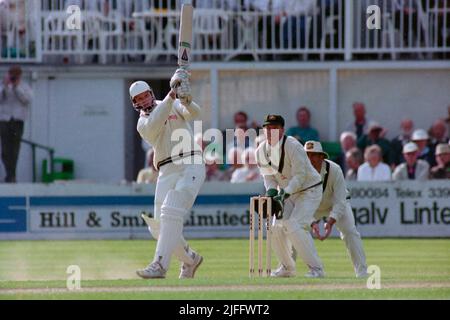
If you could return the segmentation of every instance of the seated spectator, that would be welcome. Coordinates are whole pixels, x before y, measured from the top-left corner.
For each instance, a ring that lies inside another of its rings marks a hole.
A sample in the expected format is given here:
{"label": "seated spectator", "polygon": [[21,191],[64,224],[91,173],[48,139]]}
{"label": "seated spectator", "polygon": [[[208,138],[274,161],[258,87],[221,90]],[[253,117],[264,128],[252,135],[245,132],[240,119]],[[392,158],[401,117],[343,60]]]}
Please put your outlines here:
{"label": "seated spectator", "polygon": [[[230,130],[228,130],[223,133],[224,139],[226,142],[224,145],[225,148],[224,153],[226,156],[231,148],[238,148],[245,149],[253,146],[253,139],[251,139],[251,129],[258,130],[258,126],[256,122],[254,122],[249,126],[248,116],[245,112],[239,111],[234,116],[234,129],[233,136],[230,136]],[[257,130],[253,134],[257,135]]]}
{"label": "seated spectator", "polygon": [[403,155],[405,159],[405,162],[399,165],[395,170],[393,174],[393,180],[414,180],[423,181],[428,180],[429,176],[430,166],[426,161],[418,159],[418,148],[416,144],[411,142],[404,146],[403,151]]}
{"label": "seated spectator", "polygon": [[147,161],[147,166],[143,169],[139,171],[136,181],[139,184],[156,184],[158,176],[158,171],[154,168],[153,164],[154,156],[154,152],[152,148],[150,148],[147,153],[146,156]]}
{"label": "seated spectator", "polygon": [[411,140],[418,146],[419,150],[419,159],[426,160],[429,164],[432,168],[435,164],[434,154],[428,144],[429,144],[429,137],[428,133],[424,130],[423,129],[419,129],[414,131],[413,135]]}
{"label": "seated spectator", "polygon": [[404,162],[403,153],[403,147],[411,141],[411,137],[414,129],[414,122],[410,119],[403,119],[400,126],[401,128],[401,133],[395,138],[391,141],[391,159],[390,163],[395,166],[399,165],[400,163]]}
{"label": "seated spectator", "polygon": [[364,104],[359,102],[354,102],[353,107],[354,121],[347,126],[346,131],[350,131],[355,133],[357,135],[357,139],[361,138],[364,134],[366,134],[368,130],[369,123],[373,121],[369,121],[366,117],[366,109]]}
{"label": "seated spectator", "polygon": [[208,144],[208,142],[204,140],[203,139],[203,133],[199,132],[194,135],[194,141],[197,146],[193,146],[196,148],[199,148],[197,147],[198,145],[203,152],[206,148]]}
{"label": "seated spectator", "polygon": [[445,120],[440,119],[436,121],[435,121],[430,129],[430,141],[429,145],[432,153],[435,154],[435,152],[437,145],[441,144],[448,143],[449,139],[448,133],[447,130],[447,126]]}
{"label": "seated spectator", "polygon": [[343,132],[340,137],[340,143],[342,151],[340,155],[337,158],[335,162],[340,166],[344,174],[344,176],[347,170],[346,161],[346,153],[357,146],[357,138],[355,133],[351,132]]}
{"label": "seated spectator", "polygon": [[362,151],[355,147],[348,151],[347,151],[345,160],[347,169],[345,173],[345,176],[346,180],[351,181],[356,181],[359,167],[363,164],[363,156]]}
{"label": "seated spectator", "polygon": [[148,168],[141,169],[138,174],[136,182],[139,184],[156,184],[158,176],[158,172],[152,167],[148,167]]}
{"label": "seated spectator", "polygon": [[238,183],[259,182],[263,182],[262,177],[259,171],[259,169],[256,163],[255,150],[254,148],[247,148],[242,154],[242,161],[244,164],[244,166],[234,171],[231,178],[231,183]]}
{"label": "seated spectator", "polygon": [[242,129],[245,131],[251,128],[255,129],[259,129],[261,127],[254,121],[250,123],[249,124],[249,119],[248,114],[242,111],[238,111],[234,116],[234,119],[235,129]]}
{"label": "seated spectator", "polygon": [[417,34],[418,12],[418,2],[423,0],[394,0],[394,17],[395,25],[396,29],[401,30],[402,37],[401,47],[409,47],[414,46],[414,41],[416,41]]}
{"label": "seated spectator", "polygon": [[359,167],[357,177],[357,181],[391,181],[391,171],[390,167],[386,164],[382,162],[382,152],[381,148],[377,145],[372,145],[365,150],[364,157],[366,162]]}
{"label": "seated spectator", "polygon": [[363,135],[358,141],[357,145],[359,149],[361,149],[364,153],[368,146],[377,145],[381,148],[383,160],[385,163],[389,163],[390,159],[390,142],[386,139],[382,137],[383,127],[379,124],[375,122],[371,122],[368,129],[368,134]]}
{"label": "seated spectator", "polygon": [[450,146],[447,144],[439,144],[436,148],[436,159],[437,165],[431,169],[430,179],[450,179]]}
{"label": "seated spectator", "polygon": [[228,167],[225,172],[225,176],[227,181],[230,181],[233,174],[235,170],[236,170],[243,167],[242,157],[243,151],[243,149],[239,148],[232,148],[228,151],[227,156],[227,167]]}
{"label": "seated spectator", "polygon": [[232,141],[228,143],[227,148],[228,150],[233,147],[236,147],[244,149],[248,148],[253,146],[254,141],[255,140],[251,138],[255,138],[257,134],[254,130],[252,136],[252,130],[246,130],[239,128],[234,129],[234,134],[233,139],[232,139],[228,139],[231,137],[227,137],[227,142],[230,140]]}
{"label": "seated spectator", "polygon": [[206,174],[206,179],[204,179],[208,182],[215,181],[227,181],[227,178],[225,172],[220,170],[220,166],[221,160],[218,156],[207,154],[206,156],[205,154]]}
{"label": "seated spectator", "polygon": [[303,144],[309,141],[320,141],[319,132],[315,129],[311,127],[310,123],[311,119],[311,115],[310,110],[306,107],[300,107],[297,112],[296,117],[298,125],[297,127],[293,127],[287,130],[286,135],[291,136],[295,138]]}
{"label": "seated spectator", "polygon": [[[310,39],[306,39],[307,17],[312,15],[314,13],[316,5],[316,0],[273,0],[274,11],[280,12],[281,16],[287,17],[283,24],[283,48],[304,48]],[[280,21],[280,18],[275,19]],[[299,43],[296,42],[300,39]]]}
{"label": "seated spectator", "polygon": [[[447,127],[447,132],[450,132],[450,106],[448,106],[447,112],[448,110],[448,115],[446,119],[445,120]],[[450,143],[450,140],[449,141]]]}
{"label": "seated spectator", "polygon": [[449,138],[447,130],[446,121],[441,119],[435,121],[432,126],[430,131],[431,133],[431,143],[436,146],[439,144],[446,143],[448,142]]}

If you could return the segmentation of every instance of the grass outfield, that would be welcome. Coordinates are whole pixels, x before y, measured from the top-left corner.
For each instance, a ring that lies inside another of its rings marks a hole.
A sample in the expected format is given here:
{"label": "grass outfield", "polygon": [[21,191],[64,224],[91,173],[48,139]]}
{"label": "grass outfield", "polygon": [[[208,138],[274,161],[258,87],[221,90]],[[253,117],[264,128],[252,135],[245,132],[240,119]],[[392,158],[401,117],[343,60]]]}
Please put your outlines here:
{"label": "grass outfield", "polygon": [[[135,274],[135,270],[145,266],[153,256],[156,242],[131,240],[125,241],[0,241],[0,299],[450,299],[450,240],[419,240],[365,239],[364,243],[369,265],[378,265],[381,269],[381,290],[367,290],[366,280],[355,279],[351,264],[342,241],[335,239],[316,243],[319,253],[325,264],[327,278],[311,280],[301,277],[307,271],[302,263],[298,262],[298,277],[291,279],[248,279],[248,240],[194,240],[189,243],[205,257],[204,262],[197,272],[196,279],[178,280],[179,264],[173,260],[166,280],[139,280]],[[69,265],[80,265],[82,274],[81,291],[71,292],[66,289],[66,270]]]}

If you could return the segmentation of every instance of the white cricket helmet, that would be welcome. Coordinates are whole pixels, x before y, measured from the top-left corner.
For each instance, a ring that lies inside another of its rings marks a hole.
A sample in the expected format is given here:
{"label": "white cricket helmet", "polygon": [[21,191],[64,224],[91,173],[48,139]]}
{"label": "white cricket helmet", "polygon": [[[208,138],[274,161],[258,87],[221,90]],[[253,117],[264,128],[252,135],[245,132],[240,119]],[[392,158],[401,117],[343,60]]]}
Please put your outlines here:
{"label": "white cricket helmet", "polygon": [[[148,114],[152,111],[155,106],[156,108],[156,100],[152,89],[146,82],[142,81],[138,81],[133,83],[130,87],[129,91],[131,100],[133,102],[133,106],[137,112],[143,111]],[[136,97],[141,94],[148,92],[148,96],[143,99],[145,100],[140,101],[136,101]]]}

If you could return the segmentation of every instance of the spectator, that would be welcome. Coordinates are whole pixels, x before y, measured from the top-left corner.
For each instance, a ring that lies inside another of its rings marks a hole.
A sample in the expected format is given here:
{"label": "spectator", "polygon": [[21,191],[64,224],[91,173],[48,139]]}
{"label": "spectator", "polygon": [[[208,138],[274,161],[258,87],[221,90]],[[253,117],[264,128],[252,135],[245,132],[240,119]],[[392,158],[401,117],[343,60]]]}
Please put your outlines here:
{"label": "spectator", "polygon": [[152,167],[148,167],[148,168],[141,169],[138,174],[136,182],[139,184],[156,184],[158,176],[158,172]]}
{"label": "spectator", "polygon": [[261,127],[255,120],[250,123],[247,113],[243,112],[244,111],[240,111],[234,114],[234,124],[235,124],[234,128],[237,129],[239,128],[244,130],[245,131],[251,128],[257,130],[261,129]]}
{"label": "spectator", "polygon": [[410,119],[403,119],[400,126],[402,132],[398,136],[391,141],[391,159],[390,163],[394,166],[396,166],[403,162],[404,162],[403,153],[403,147],[411,141],[411,137],[414,129],[414,122]]}
{"label": "spectator", "polygon": [[436,148],[436,159],[437,165],[431,169],[431,173],[430,178],[433,179],[450,179],[450,148],[449,144],[439,144]]}
{"label": "spectator", "polygon": [[210,182],[213,181],[227,181],[226,173],[220,170],[219,166],[221,162],[221,159],[216,155],[211,154],[207,154],[206,156],[205,154],[206,174],[206,181]]}
{"label": "spectator", "polygon": [[[23,53],[21,49],[21,42],[23,42],[27,29],[27,9],[33,5],[31,2],[27,5],[26,0],[0,0],[0,57],[5,57],[9,55],[13,58],[18,56]],[[7,41],[7,33],[13,33],[16,39],[12,41]],[[30,33],[27,38],[30,39],[31,35]]]}
{"label": "spectator", "polygon": [[355,133],[351,132],[343,132],[340,137],[341,153],[338,157],[337,156],[336,162],[341,168],[345,176],[346,170],[347,172],[346,159],[346,155],[348,151],[356,147],[357,147],[357,138]]}
{"label": "spectator", "polygon": [[[305,48],[309,40],[310,39],[306,39],[306,29],[307,17],[312,15],[315,12],[316,0],[273,0],[275,12],[276,11],[280,12],[280,16],[285,16],[287,17],[283,24],[283,48]],[[280,21],[281,17],[280,17],[275,20]],[[300,43],[296,43],[299,38]]]}
{"label": "spectator", "polygon": [[311,118],[311,114],[310,110],[306,107],[300,107],[297,112],[296,117],[298,125],[297,127],[293,127],[287,130],[286,135],[291,136],[295,138],[303,144],[309,141],[320,141],[319,133],[316,129],[312,128],[310,124]]}
{"label": "spectator", "polygon": [[357,144],[359,149],[360,149],[364,152],[367,147],[373,145],[377,145],[381,148],[382,152],[383,160],[386,164],[390,162],[390,154],[391,150],[390,143],[386,138],[382,138],[383,127],[379,124],[375,122],[370,122],[368,130],[368,134],[364,135],[359,139]]}
{"label": "spectator", "polygon": [[[224,151],[224,155],[227,155],[230,149],[235,148],[240,148],[244,150],[250,147],[253,147],[254,140],[253,137],[256,137],[258,131],[253,132],[249,129],[258,129],[258,125],[255,121],[249,125],[249,120],[248,116],[245,112],[239,111],[234,116],[234,129],[233,136],[229,136],[225,130],[224,134],[225,140],[228,144],[224,144],[225,149]],[[230,142],[228,141],[233,140]]]}
{"label": "spectator", "polygon": [[64,10],[68,8],[69,6],[74,5],[78,6],[81,10],[86,11],[97,11],[102,13],[106,16],[108,15],[109,11],[109,2],[106,0],[84,0],[86,1],[80,0],[65,0]]}
{"label": "spectator", "polygon": [[411,140],[418,146],[419,150],[419,159],[425,160],[429,163],[430,167],[434,167],[435,163],[434,155],[428,144],[429,142],[429,137],[428,133],[424,130],[423,129],[419,129],[414,131],[413,135]]}
{"label": "spectator", "polygon": [[346,131],[350,131],[355,133],[356,134],[358,139],[359,139],[366,133],[367,133],[368,126],[371,121],[367,120],[366,115],[366,109],[364,104],[359,102],[355,102],[353,105],[353,111],[355,120],[347,126]]}
{"label": "spectator", "polygon": [[395,27],[400,31],[403,36],[401,46],[404,47],[410,47],[416,45],[411,41],[415,41],[416,35],[418,16],[418,1],[422,0],[394,0],[395,18]]}
{"label": "spectator", "polygon": [[449,142],[449,138],[447,130],[447,126],[445,120],[440,119],[436,121],[435,121],[432,126],[430,130],[430,148],[432,153],[434,154],[436,149],[437,145]]}
{"label": "spectator", "polygon": [[346,163],[347,171],[346,169],[345,176],[346,180],[351,181],[356,181],[359,167],[363,164],[363,156],[362,151],[355,147],[347,151],[345,159]]}
{"label": "spectator", "polygon": [[193,148],[196,149],[200,147],[200,150],[204,151],[206,149],[207,145],[207,141],[203,140],[203,133],[199,132],[194,135],[194,143],[197,145]]}
{"label": "spectator", "polygon": [[234,147],[229,150],[227,154],[227,164],[228,168],[226,169],[225,174],[226,180],[230,181],[233,174],[235,170],[236,170],[243,167],[242,160],[241,162],[242,158],[243,149]]}
{"label": "spectator", "polygon": [[447,125],[447,132],[450,132],[450,106],[448,106],[447,112],[448,110],[448,115],[446,119],[445,120],[445,121]]}
{"label": "spectator", "polygon": [[418,159],[418,148],[416,144],[412,142],[410,142],[403,147],[403,155],[405,159],[405,162],[399,165],[395,170],[393,174],[393,180],[414,180],[423,181],[428,180],[429,176],[430,166],[426,161]]}
{"label": "spectator", "polygon": [[[281,20],[278,14],[280,13],[273,10],[278,10],[278,8],[274,8],[275,2],[268,0],[243,0],[245,10],[254,11],[258,13],[258,26],[257,24],[259,47],[263,49],[275,49],[280,48],[280,36]],[[264,60],[273,60],[274,57],[270,55],[266,55]],[[274,14],[276,14],[277,19],[273,19]],[[267,14],[268,12],[272,14]]]}
{"label": "spectator", "polygon": [[432,127],[431,128],[431,142],[437,146],[438,144],[447,143],[449,139],[448,132],[446,124],[446,120],[440,119],[434,122]]}
{"label": "spectator", "polygon": [[136,181],[139,184],[155,184],[157,181],[158,176],[158,172],[154,167],[153,162],[154,156],[154,152],[153,148],[150,147],[146,154],[146,167],[139,171]]}
{"label": "spectator", "polygon": [[234,115],[234,119],[235,129],[242,129],[245,131],[249,129],[248,116],[245,112],[241,111],[239,111]]}
{"label": "spectator", "polygon": [[262,177],[260,174],[258,167],[256,163],[255,150],[254,148],[247,148],[242,154],[242,161],[244,164],[244,166],[234,171],[231,178],[231,183],[239,183],[258,182],[262,182]]}
{"label": "spectator", "polygon": [[390,167],[386,164],[382,162],[382,152],[381,148],[377,145],[372,145],[365,150],[364,157],[366,162],[359,167],[357,177],[357,181],[391,181],[391,171]]}
{"label": "spectator", "polygon": [[21,141],[24,130],[24,122],[28,117],[29,110],[32,98],[32,92],[30,87],[22,81],[22,69],[18,66],[12,66],[9,70],[3,80],[3,83],[0,87],[0,134],[2,154],[2,159],[6,172],[5,183],[16,183],[16,167],[20,149]]}

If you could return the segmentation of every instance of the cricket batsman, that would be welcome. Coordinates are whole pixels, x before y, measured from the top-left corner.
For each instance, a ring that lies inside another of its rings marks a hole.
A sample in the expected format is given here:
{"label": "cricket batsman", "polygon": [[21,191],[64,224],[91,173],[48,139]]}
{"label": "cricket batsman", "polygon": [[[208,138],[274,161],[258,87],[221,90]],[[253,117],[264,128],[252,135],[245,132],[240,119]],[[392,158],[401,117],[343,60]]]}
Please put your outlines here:
{"label": "cricket batsman", "polygon": [[351,206],[349,200],[350,199],[341,168],[335,163],[329,160],[328,154],[324,152],[320,143],[315,141],[310,141],[306,143],[304,148],[315,170],[320,173],[323,181],[323,196],[319,207],[315,213],[314,218],[319,221],[326,217],[325,227],[325,235],[321,237],[320,233],[314,232],[320,229],[312,229],[316,237],[322,241],[328,238],[332,231],[334,224],[340,232],[342,241],[344,241],[353,264],[356,277],[360,278],[364,278],[368,276],[367,271],[366,259],[360,234],[356,229],[355,222]]}
{"label": "cricket batsman", "polygon": [[[273,199],[273,213],[278,217],[271,229],[272,235],[272,247],[280,262],[280,267],[272,273],[272,277],[294,277],[296,273],[296,264],[292,256],[291,243],[309,269],[309,271],[305,276],[309,278],[321,278],[325,276],[323,265],[318,255],[310,232],[311,228],[319,228],[313,217],[322,199],[322,182],[321,177],[311,164],[302,145],[294,138],[285,136],[285,121],[280,115],[268,115],[263,125],[265,134],[267,139],[259,146],[256,152],[257,163],[263,176],[267,196]],[[278,212],[282,212],[281,217]]]}
{"label": "cricket batsman", "polygon": [[195,149],[194,143],[190,146],[191,150],[183,150],[183,152],[172,152],[178,141],[172,141],[171,136],[174,131],[184,130],[190,141],[194,141],[192,131],[189,122],[199,117],[201,109],[192,99],[189,80],[190,75],[187,70],[180,68],[175,73],[170,82],[171,91],[162,101],[156,101],[152,88],[145,82],[139,81],[132,84],[129,91],[133,106],[141,114],[137,124],[137,130],[143,139],[144,139],[154,147],[154,164],[159,173],[156,187],[154,209],[154,219],[146,219],[150,232],[157,241],[156,251],[152,262],[144,269],[136,271],[139,277],[146,279],[165,278],[173,253],[182,263],[181,271],[179,278],[193,278],[197,269],[203,260],[202,256],[190,248],[183,236],[183,227],[185,218],[192,207],[205,178],[205,169],[202,159],[202,153],[200,149]]}

